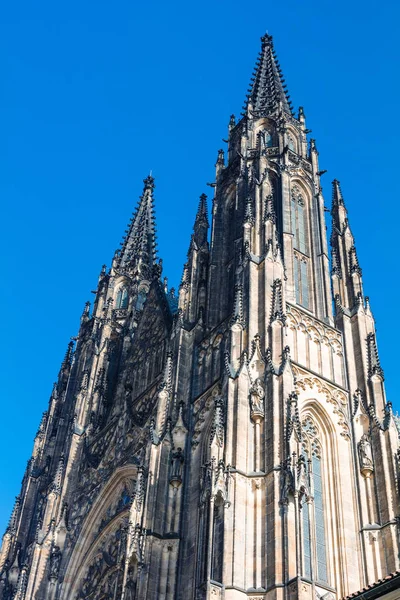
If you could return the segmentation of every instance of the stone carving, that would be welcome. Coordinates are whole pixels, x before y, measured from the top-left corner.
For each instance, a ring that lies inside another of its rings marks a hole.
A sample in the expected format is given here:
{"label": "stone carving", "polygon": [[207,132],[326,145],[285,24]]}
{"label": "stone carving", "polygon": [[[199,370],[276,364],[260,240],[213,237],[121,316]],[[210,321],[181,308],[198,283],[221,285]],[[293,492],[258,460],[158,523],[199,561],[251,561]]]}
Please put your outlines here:
{"label": "stone carving", "polygon": [[126,527],[123,522],[119,527],[103,540],[94,558],[88,568],[80,589],[76,597],[77,600],[90,598],[92,600],[100,600],[111,597],[116,593],[117,597],[121,597],[122,590],[123,568],[124,560],[126,552]]}
{"label": "stone carving", "polygon": [[367,434],[363,434],[358,445],[359,457],[361,472],[365,475],[372,473],[374,469],[373,466],[372,449],[370,440]]}
{"label": "stone carving", "polygon": [[172,453],[171,468],[171,480],[175,480],[182,481],[182,474],[184,458],[183,453],[181,448],[179,448],[174,452]]}
{"label": "stone carving", "polygon": [[265,394],[264,387],[262,381],[258,378],[250,388],[250,398],[251,416],[253,420],[259,420],[264,418],[264,398]]}
{"label": "stone carving", "polygon": [[51,551],[50,555],[49,574],[49,579],[57,579],[58,577],[62,555],[59,547],[53,545]]}

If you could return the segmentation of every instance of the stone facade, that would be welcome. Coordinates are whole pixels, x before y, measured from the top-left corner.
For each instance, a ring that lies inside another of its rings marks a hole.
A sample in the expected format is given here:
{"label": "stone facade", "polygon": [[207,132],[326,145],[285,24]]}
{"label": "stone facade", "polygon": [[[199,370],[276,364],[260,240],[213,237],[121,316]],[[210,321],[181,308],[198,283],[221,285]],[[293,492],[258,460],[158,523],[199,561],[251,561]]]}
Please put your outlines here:
{"label": "stone facade", "polygon": [[263,40],[242,119],[230,118],[227,157],[219,150],[216,166],[210,243],[206,196],[201,196],[178,297],[161,278],[161,262],[156,258],[152,176],[145,180],[143,194],[110,269],[101,269],[93,308],[85,306],[78,335],[70,344],[34,442],[34,447],[4,539],[0,556],[0,600],[220,600],[338,600],[399,569],[399,437],[390,404],[386,402],[373,315],[363,291],[361,271],[339,182],[333,181],[332,226],[332,264],[330,268],[316,141],[308,142],[304,112],[293,113],[269,35]]}

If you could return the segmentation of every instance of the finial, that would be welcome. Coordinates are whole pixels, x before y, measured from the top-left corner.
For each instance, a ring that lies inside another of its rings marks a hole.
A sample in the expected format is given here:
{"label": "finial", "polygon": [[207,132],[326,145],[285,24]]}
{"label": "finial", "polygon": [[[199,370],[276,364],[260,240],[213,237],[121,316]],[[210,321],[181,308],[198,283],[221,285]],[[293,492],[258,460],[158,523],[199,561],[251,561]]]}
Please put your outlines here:
{"label": "finial", "polygon": [[143,181],[145,185],[145,189],[150,189],[150,190],[154,189],[155,185],[154,183],[154,179],[151,174],[151,170],[150,172],[150,175],[143,180]]}

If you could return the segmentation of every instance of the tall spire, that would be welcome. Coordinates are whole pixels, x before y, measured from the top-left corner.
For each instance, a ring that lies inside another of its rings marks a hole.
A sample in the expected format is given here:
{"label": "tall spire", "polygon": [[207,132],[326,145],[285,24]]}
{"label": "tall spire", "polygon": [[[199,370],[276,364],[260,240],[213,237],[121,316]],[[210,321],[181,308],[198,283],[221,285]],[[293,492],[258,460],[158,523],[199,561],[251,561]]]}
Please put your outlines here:
{"label": "tall spire", "polygon": [[136,210],[132,218],[121,247],[119,264],[124,267],[129,267],[134,262],[151,270],[156,261],[156,235],[153,191],[155,186],[153,177],[150,174],[144,181],[144,189]]}
{"label": "tall spire", "polygon": [[273,46],[273,41],[272,36],[265,34],[261,39],[262,44],[261,51],[257,60],[248,92],[246,108],[251,104],[253,110],[269,113],[273,113],[281,107],[286,113],[292,114],[292,108],[290,99],[282,73]]}
{"label": "tall spire", "polygon": [[348,217],[339,181],[335,179],[332,183],[333,188],[332,199],[332,232],[331,237],[332,259],[332,281],[334,297],[338,299],[341,306],[351,310],[360,303],[363,298],[362,271],[358,259],[354,239],[349,224]]}

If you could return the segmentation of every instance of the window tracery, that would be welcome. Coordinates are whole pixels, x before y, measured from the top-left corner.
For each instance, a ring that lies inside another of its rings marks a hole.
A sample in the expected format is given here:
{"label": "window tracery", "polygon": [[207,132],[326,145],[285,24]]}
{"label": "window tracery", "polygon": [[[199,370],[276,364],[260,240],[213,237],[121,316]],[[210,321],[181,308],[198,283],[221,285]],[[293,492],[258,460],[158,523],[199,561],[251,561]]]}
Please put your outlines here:
{"label": "window tracery", "polygon": [[272,135],[270,131],[266,129],[262,132],[261,137],[264,147],[269,148],[273,146],[273,139]]}
{"label": "window tracery", "polygon": [[[324,504],[323,473],[322,469],[323,463],[319,430],[311,416],[307,416],[302,423],[302,451],[309,476],[313,483],[313,502],[311,503],[309,498],[303,498],[302,505],[303,547],[303,564],[304,576],[323,583],[328,583],[325,515]],[[313,565],[313,555],[316,559]]]}
{"label": "window tracery", "polygon": [[291,135],[288,135],[288,146],[291,151],[296,152],[296,145],[294,139]]}
{"label": "window tracery", "polygon": [[291,231],[293,235],[293,246],[296,252],[294,254],[294,280],[296,295],[296,302],[308,309],[310,304],[309,295],[309,269],[308,246],[306,204],[302,194],[297,186],[293,186],[290,205],[291,209]]}
{"label": "window tracery", "polygon": [[294,277],[296,297],[296,303],[308,308],[310,307],[309,296],[309,286],[308,263],[307,258],[300,256],[297,252],[294,255]]}
{"label": "window tracery", "polygon": [[119,309],[124,309],[128,307],[128,292],[126,288],[127,287],[120,287],[117,293],[116,302],[116,308]]}

